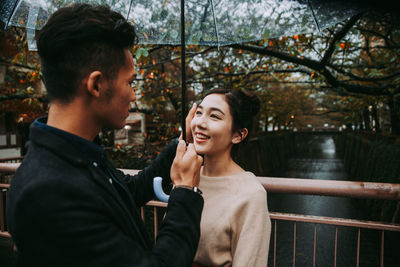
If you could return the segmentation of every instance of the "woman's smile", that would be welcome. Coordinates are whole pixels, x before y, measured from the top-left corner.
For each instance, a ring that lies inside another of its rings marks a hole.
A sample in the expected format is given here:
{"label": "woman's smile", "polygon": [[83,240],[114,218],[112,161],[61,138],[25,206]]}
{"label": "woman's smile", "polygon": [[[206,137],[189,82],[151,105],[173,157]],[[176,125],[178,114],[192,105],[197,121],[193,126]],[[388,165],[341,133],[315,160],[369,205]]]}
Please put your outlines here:
{"label": "woman's smile", "polygon": [[203,134],[205,133],[200,132],[196,132],[195,135],[195,142],[199,144],[202,143],[206,142],[209,138],[210,140],[210,136]]}

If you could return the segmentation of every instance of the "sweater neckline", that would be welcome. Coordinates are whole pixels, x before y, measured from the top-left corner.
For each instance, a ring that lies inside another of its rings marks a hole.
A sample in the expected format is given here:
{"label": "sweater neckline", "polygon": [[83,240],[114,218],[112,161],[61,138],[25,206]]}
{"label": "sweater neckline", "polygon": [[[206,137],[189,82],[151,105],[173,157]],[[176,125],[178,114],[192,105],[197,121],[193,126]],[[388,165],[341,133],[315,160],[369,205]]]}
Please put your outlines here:
{"label": "sweater neckline", "polygon": [[200,175],[201,179],[202,178],[213,180],[219,180],[235,178],[235,177],[244,175],[245,174],[251,173],[252,172],[245,171],[243,172],[241,172],[234,174],[226,176],[212,176]]}

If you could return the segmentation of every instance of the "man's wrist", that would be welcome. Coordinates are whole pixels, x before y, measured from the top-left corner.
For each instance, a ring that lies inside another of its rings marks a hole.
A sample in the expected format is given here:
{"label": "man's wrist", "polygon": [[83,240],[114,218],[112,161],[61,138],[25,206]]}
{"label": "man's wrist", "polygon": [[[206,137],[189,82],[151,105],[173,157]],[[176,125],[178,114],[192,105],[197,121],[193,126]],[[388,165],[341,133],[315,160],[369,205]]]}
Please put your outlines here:
{"label": "man's wrist", "polygon": [[174,184],[173,189],[176,188],[184,188],[195,192],[201,195],[202,195],[202,191],[196,186],[180,185],[175,185]]}

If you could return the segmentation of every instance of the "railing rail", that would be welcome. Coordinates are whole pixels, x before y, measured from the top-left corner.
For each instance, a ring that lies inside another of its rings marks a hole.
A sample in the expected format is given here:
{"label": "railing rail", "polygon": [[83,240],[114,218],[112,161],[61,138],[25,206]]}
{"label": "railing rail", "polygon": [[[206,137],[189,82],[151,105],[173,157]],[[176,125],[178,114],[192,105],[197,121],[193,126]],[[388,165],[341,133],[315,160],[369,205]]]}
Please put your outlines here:
{"label": "railing rail", "polygon": [[17,163],[21,162],[24,157],[22,156],[17,156],[19,157],[14,157],[0,158],[0,163]]}
{"label": "railing rail", "polygon": [[[295,194],[330,196],[346,197],[350,198],[381,199],[400,200],[400,184],[386,183],[361,182],[355,181],[325,180],[306,179],[294,178],[262,177],[258,177],[261,183],[268,192],[278,193]],[[139,170],[122,169],[125,173],[133,175],[136,174]],[[10,165],[11,170],[12,169],[16,168],[16,165]],[[0,165],[0,172],[1,170],[1,163]]]}
{"label": "railing rail", "polygon": [[[263,186],[270,192],[292,194],[321,195],[326,196],[335,196],[353,198],[380,199],[393,200],[400,201],[400,184],[382,183],[361,182],[326,180],[320,180],[289,178],[258,177]],[[380,266],[384,266],[385,236],[385,231],[400,232],[400,224],[370,221],[308,215],[271,212],[270,216],[273,221],[273,240],[271,240],[273,247],[273,266],[276,266],[277,226],[277,221],[289,221],[293,222],[293,266],[295,266],[296,260],[296,231],[297,223],[301,222],[314,224],[314,229],[313,266],[316,265],[316,258],[317,248],[316,244],[317,234],[317,225],[323,224],[335,226],[334,266],[336,266],[338,235],[338,226],[353,227],[358,229],[357,244],[357,262],[356,266],[359,266],[361,229],[373,229],[381,232],[380,257]],[[9,184],[0,184],[0,236],[7,237],[11,237],[7,231],[5,221],[5,201]],[[149,201],[146,206],[153,208],[154,214],[154,235],[157,236],[158,222],[158,208],[166,207],[167,203],[156,201]],[[0,163],[0,173],[14,173],[17,169],[20,163]],[[128,174],[135,174],[140,170],[135,170],[121,169]],[[144,220],[144,208],[141,213]]]}

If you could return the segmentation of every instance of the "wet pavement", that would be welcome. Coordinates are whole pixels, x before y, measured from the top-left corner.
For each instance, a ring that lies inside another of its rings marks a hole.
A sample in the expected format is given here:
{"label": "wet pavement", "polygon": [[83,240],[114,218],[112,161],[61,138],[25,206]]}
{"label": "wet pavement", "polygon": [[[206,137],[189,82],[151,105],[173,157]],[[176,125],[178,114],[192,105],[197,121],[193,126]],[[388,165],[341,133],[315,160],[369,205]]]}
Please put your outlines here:
{"label": "wet pavement", "polygon": [[[296,136],[296,153],[289,161],[287,170],[282,173],[280,177],[328,180],[348,180],[348,176],[345,170],[343,162],[336,153],[334,136],[324,135],[314,135],[308,134]],[[321,216],[357,219],[363,219],[367,216],[361,212],[358,201],[353,199],[334,197],[268,193],[268,204],[270,211]],[[356,266],[357,256],[357,230],[349,227],[338,227],[337,259],[336,266]],[[296,223],[296,256],[295,260],[296,266],[313,266],[313,248],[314,224],[304,223]],[[334,266],[335,226],[323,225],[317,225],[317,233],[316,266]],[[293,266],[293,251],[294,245],[293,241],[294,227],[292,222],[278,221],[277,226],[277,266]],[[380,248],[380,231],[361,230],[360,266],[379,266]],[[385,257],[385,266],[400,266],[395,264],[392,255],[393,251],[388,251]],[[390,241],[396,237],[385,235],[385,245],[390,246],[397,241]],[[273,266],[273,245],[270,250],[269,261],[269,266]]]}

